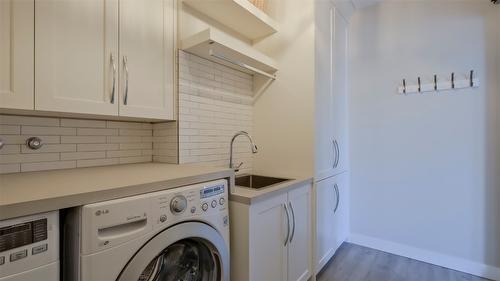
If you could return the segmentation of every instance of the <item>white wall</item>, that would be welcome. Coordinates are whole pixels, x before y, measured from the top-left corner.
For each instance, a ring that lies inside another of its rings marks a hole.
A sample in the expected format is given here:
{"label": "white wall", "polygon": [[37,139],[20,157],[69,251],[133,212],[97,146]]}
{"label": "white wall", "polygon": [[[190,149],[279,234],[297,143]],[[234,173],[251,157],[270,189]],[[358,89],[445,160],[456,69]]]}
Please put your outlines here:
{"label": "white wall", "polygon": [[[354,241],[465,271],[500,279],[500,118],[499,89],[495,82],[500,80],[499,61],[494,60],[500,50],[494,41],[500,37],[500,7],[495,7],[488,1],[467,0],[453,1],[389,1],[357,11],[351,22],[351,81],[350,114],[351,166],[351,222]],[[480,88],[434,94],[402,96],[397,94],[396,90],[402,78],[415,82],[418,75],[429,81],[434,73],[443,76],[453,72],[464,76],[471,68],[475,70],[481,82]]]}
{"label": "white wall", "polygon": [[277,61],[279,69],[277,78],[256,102],[254,106],[254,129],[255,139],[259,148],[259,153],[254,156],[254,171],[260,174],[313,176],[314,156],[314,48],[314,0],[297,1],[282,0],[268,2],[270,13],[279,24],[279,32],[269,37],[254,46]]}

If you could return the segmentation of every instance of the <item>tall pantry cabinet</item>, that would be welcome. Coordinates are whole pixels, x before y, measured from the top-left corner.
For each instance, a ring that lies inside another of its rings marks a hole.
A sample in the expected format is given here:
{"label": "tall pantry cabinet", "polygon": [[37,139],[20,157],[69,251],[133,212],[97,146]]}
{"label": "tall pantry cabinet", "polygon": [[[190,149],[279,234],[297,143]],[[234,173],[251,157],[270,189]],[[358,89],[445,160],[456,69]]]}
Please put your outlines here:
{"label": "tall pantry cabinet", "polygon": [[315,186],[314,190],[315,220],[315,251],[313,268],[316,275],[332,257],[340,245],[347,239],[349,232],[349,196],[347,155],[348,151],[347,110],[347,75],[348,23],[337,3],[329,1],[316,1],[316,38],[315,47],[316,59],[315,84],[316,88],[315,145]]}

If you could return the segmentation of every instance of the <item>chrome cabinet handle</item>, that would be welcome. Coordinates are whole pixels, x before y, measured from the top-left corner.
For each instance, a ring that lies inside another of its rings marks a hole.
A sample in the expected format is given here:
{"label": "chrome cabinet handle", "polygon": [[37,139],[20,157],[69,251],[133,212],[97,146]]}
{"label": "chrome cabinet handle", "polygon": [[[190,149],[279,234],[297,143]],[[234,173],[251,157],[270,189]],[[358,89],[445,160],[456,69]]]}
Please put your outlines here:
{"label": "chrome cabinet handle", "polygon": [[340,160],[341,153],[340,150],[340,146],[337,140],[336,139],[337,153],[337,159],[336,168],[338,167]]}
{"label": "chrome cabinet handle", "polygon": [[114,104],[115,100],[116,84],[116,80],[117,70],[116,66],[115,59],[112,53],[111,52],[110,62],[112,66],[113,75],[112,78],[112,88],[110,102],[112,104]]}
{"label": "chrome cabinet handle", "polygon": [[340,157],[340,151],[338,143],[336,139],[334,140],[333,140],[335,152],[335,153],[334,167],[332,168],[337,168],[339,163]]}
{"label": "chrome cabinet handle", "polygon": [[285,210],[287,221],[287,233],[284,243],[285,248],[286,246],[287,245],[290,234],[290,219],[288,211],[286,204],[283,204],[283,206]]}
{"label": "chrome cabinet handle", "polygon": [[334,155],[333,157],[333,161],[332,168],[336,168],[336,163],[337,155],[336,140],[334,139],[332,139],[332,147]]}
{"label": "chrome cabinet handle", "polygon": [[123,100],[124,105],[127,105],[128,101],[128,97],[129,79],[128,61],[128,57],[126,56],[124,56],[123,59],[124,68],[125,72],[125,85],[124,98],[124,102]]}
{"label": "chrome cabinet handle", "polygon": [[334,215],[338,209],[340,201],[340,194],[339,189],[337,184],[335,184],[334,187],[336,194],[336,204],[334,210]]}
{"label": "chrome cabinet handle", "polygon": [[296,226],[295,216],[294,214],[294,210],[292,205],[290,201],[289,204],[289,206],[292,216],[293,225],[292,230],[289,241],[290,245],[291,244],[293,240]]}

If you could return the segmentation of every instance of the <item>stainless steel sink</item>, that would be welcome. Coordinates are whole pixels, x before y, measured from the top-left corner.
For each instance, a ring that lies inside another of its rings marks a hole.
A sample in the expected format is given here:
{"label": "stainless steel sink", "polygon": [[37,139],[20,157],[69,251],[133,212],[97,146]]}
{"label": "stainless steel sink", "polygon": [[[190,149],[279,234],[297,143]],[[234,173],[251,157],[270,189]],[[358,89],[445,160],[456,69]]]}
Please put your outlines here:
{"label": "stainless steel sink", "polygon": [[235,185],[237,186],[250,188],[255,189],[259,189],[263,188],[270,187],[279,183],[280,183],[291,180],[292,179],[279,178],[263,176],[255,175],[242,175],[235,178]]}

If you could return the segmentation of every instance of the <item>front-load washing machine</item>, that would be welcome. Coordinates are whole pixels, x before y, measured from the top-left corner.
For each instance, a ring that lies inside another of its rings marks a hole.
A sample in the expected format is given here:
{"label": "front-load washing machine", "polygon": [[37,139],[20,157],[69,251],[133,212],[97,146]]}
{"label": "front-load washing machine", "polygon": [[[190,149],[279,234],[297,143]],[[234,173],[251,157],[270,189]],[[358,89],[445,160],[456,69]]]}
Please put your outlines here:
{"label": "front-load washing machine", "polygon": [[0,281],[58,281],[60,276],[59,243],[59,211],[54,211],[45,213],[15,218],[0,221]]}
{"label": "front-load washing machine", "polygon": [[215,181],[87,205],[70,210],[65,219],[64,226],[63,265],[63,281],[154,281],[183,280],[216,281],[229,280],[229,223],[227,202],[228,194],[228,180]]}

